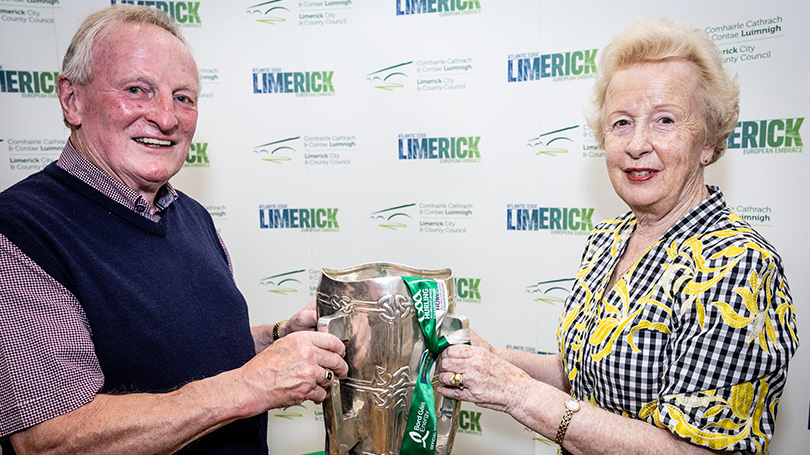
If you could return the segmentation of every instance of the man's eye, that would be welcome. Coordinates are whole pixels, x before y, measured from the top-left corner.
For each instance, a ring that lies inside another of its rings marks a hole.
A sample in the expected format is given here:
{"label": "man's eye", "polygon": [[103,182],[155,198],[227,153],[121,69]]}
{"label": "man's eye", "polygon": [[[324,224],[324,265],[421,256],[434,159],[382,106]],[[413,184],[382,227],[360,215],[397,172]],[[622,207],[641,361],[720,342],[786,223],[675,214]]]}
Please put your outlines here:
{"label": "man's eye", "polygon": [[132,94],[140,94],[142,91],[143,90],[139,87],[130,87],[126,89],[128,90],[127,91]]}
{"label": "man's eye", "polygon": [[182,95],[178,95],[177,97],[176,95],[176,100],[182,103],[190,103],[191,101],[191,99],[187,96]]}

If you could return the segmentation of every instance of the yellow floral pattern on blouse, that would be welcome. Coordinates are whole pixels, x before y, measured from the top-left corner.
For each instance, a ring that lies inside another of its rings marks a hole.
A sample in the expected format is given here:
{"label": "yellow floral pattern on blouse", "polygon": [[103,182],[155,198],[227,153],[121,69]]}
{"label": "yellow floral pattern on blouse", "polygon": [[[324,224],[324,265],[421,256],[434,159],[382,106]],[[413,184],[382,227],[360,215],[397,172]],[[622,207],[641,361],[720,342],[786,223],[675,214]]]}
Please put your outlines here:
{"label": "yellow floral pattern on blouse", "polygon": [[786,381],[788,361],[798,346],[794,310],[778,254],[766,240],[726,207],[721,191],[711,186],[709,198],[678,222],[621,277],[610,291],[606,287],[636,224],[632,213],[599,224],[590,235],[574,285],[560,320],[558,335],[564,366],[575,395],[612,412],[647,421],[698,444],[715,449],[751,453],[767,453],[768,440],[772,437],[777,405]]}

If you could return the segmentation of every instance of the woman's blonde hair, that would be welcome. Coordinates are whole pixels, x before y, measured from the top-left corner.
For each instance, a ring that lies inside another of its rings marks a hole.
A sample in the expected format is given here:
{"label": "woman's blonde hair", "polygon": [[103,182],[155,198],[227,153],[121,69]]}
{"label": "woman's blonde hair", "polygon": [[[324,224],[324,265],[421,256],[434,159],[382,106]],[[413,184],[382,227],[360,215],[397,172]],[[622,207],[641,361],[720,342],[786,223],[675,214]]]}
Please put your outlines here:
{"label": "woman's blonde hair", "polygon": [[739,85],[735,76],[724,68],[722,55],[714,42],[704,33],[686,23],[665,18],[651,18],[635,21],[619,32],[604,49],[599,62],[597,79],[593,88],[591,109],[588,120],[600,149],[604,149],[605,139],[604,107],[608,87],[614,74],[634,64],[677,59],[685,60],[693,64],[699,75],[701,95],[705,104],[702,122],[704,144],[714,144],[714,152],[709,163],[715,162],[725,151],[728,138],[736,126],[739,113]]}

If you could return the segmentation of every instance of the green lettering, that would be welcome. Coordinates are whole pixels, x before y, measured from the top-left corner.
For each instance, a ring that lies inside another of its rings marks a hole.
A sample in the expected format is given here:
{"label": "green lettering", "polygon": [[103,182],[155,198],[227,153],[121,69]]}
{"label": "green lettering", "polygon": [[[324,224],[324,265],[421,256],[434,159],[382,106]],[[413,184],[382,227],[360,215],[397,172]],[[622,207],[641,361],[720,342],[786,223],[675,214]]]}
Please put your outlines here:
{"label": "green lettering", "polygon": [[189,23],[201,23],[200,17],[198,11],[201,2],[188,2],[188,11]]}
{"label": "green lettering", "polygon": [[581,216],[580,219],[582,224],[581,229],[584,231],[589,231],[593,229],[593,225],[591,220],[594,209],[592,208],[589,209],[583,208],[581,212]]}
{"label": "green lettering", "polygon": [[299,210],[300,220],[300,227],[303,228],[311,228],[312,226],[310,222],[310,214],[311,214],[310,210],[302,209]]}
{"label": "green lettering", "polygon": [[339,209],[336,208],[332,209],[327,209],[327,213],[328,223],[329,227],[339,228],[339,225],[337,219],[337,214],[338,210]]}
{"label": "green lettering", "polygon": [[742,148],[757,148],[756,138],[758,131],[758,123],[750,121],[742,122]]}
{"label": "green lettering", "polygon": [[565,75],[563,66],[565,57],[563,54],[552,54],[552,61],[551,65],[552,73],[552,77],[561,76]]}
{"label": "green lettering", "polygon": [[451,140],[443,137],[438,139],[438,150],[439,158],[448,158],[452,157],[450,153]]}
{"label": "green lettering", "polygon": [[564,229],[561,225],[560,221],[561,221],[563,217],[562,212],[559,208],[553,208],[550,212],[550,228],[559,230]]}
{"label": "green lettering", "polygon": [[[188,15],[184,12],[188,9],[186,3],[182,2],[175,2],[175,12],[174,17],[177,22],[183,24],[188,21]],[[184,11],[181,13],[181,6]]]}
{"label": "green lettering", "polygon": [[785,146],[792,146],[794,142],[796,146],[803,146],[803,143],[800,134],[799,130],[803,122],[804,118],[798,118],[794,119],[787,119],[786,123],[785,132]]}
{"label": "green lettering", "polygon": [[307,92],[304,86],[304,82],[305,76],[303,73],[297,72],[296,73],[292,73],[293,77],[293,83],[294,89],[292,90],[296,93]]}
{"label": "green lettering", "polygon": [[775,130],[784,131],[784,122],[781,120],[773,120],[769,122],[767,130],[767,143],[769,147],[781,147],[784,142],[784,138],[782,134],[777,134]]}
{"label": "green lettering", "polygon": [[578,218],[580,214],[579,210],[575,208],[571,208],[568,212],[568,229],[573,230],[579,230],[580,226],[579,221],[575,221],[575,218]]}
{"label": "green lettering", "polygon": [[583,64],[579,63],[579,60],[583,60],[584,57],[582,51],[575,51],[571,57],[571,74],[578,75],[582,73],[585,69]]}

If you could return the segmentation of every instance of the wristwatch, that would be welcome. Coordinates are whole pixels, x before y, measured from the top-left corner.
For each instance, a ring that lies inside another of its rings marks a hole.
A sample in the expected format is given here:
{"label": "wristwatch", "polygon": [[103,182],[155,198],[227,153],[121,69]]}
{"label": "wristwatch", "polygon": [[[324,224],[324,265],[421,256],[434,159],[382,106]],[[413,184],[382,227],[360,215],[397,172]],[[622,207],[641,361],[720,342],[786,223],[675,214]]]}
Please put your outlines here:
{"label": "wristwatch", "polygon": [[565,402],[566,410],[563,417],[557,432],[556,436],[555,441],[558,445],[562,446],[563,440],[573,414],[581,409],[581,405],[578,399],[573,398]]}

